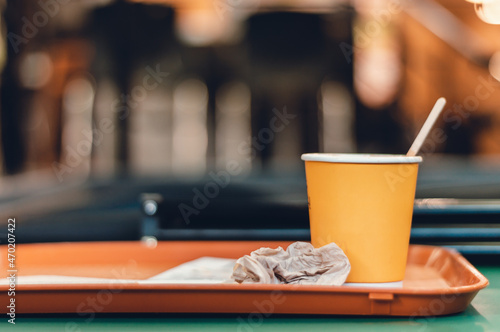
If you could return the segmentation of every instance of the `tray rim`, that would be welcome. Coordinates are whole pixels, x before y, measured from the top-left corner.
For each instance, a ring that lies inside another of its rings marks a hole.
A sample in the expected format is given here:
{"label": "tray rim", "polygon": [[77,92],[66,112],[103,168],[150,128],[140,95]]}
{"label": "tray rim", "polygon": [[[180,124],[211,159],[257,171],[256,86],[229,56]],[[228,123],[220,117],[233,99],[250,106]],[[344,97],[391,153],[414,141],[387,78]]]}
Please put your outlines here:
{"label": "tray rim", "polygon": [[[459,263],[476,277],[479,280],[473,284],[461,286],[451,287],[446,289],[434,288],[381,288],[346,286],[303,285],[277,284],[226,284],[222,283],[218,284],[160,284],[156,283],[146,284],[137,282],[143,282],[146,280],[137,280],[133,282],[113,282],[113,280],[121,280],[109,278],[110,282],[86,284],[82,283],[62,284],[16,284],[16,291],[24,292],[71,291],[96,291],[104,289],[109,289],[111,284],[115,286],[119,285],[122,292],[127,291],[230,291],[260,291],[265,292],[274,291],[318,293],[358,293],[362,294],[371,293],[387,293],[409,295],[464,294],[469,293],[483,289],[489,285],[488,279],[482,274],[466,259],[460,253],[453,249],[438,246],[424,245],[417,245],[411,244],[410,247],[417,248],[424,248],[428,250],[446,250]],[[9,289],[9,285],[0,285],[0,292],[4,292]],[[129,243],[135,241],[125,241],[122,243]],[[241,242],[239,241],[226,241],[229,242]],[[216,242],[227,242],[225,241],[213,241]],[[3,244],[0,248],[5,247]]]}

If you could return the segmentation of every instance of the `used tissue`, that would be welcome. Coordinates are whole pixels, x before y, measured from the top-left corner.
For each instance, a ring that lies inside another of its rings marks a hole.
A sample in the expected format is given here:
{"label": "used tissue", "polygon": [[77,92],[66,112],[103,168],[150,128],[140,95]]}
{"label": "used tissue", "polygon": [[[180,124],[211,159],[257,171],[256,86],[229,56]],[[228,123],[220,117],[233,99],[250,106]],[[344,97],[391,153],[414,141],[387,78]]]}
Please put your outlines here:
{"label": "used tissue", "polygon": [[342,285],[345,281],[350,271],[351,266],[347,257],[341,249],[334,242],[319,248],[314,248],[311,243],[301,242],[296,242],[288,246],[286,251],[280,247],[276,249],[266,248],[261,248],[247,255],[238,259],[234,267],[231,278],[239,283],[300,284],[331,285]]}

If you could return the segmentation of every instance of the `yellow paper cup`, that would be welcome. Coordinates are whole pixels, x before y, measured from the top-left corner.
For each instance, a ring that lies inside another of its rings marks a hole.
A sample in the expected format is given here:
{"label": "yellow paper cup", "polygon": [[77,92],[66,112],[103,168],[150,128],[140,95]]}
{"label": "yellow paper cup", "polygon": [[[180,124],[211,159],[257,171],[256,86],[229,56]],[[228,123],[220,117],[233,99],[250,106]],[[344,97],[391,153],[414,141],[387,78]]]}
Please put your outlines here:
{"label": "yellow paper cup", "polygon": [[420,156],[409,157],[401,155],[343,154],[313,153],[302,155],[301,159],[305,161],[311,235],[312,245],[319,247],[334,242],[341,247],[351,262],[351,271],[346,282],[372,283],[379,282],[396,282],[404,279],[411,226],[418,168],[418,164],[423,160]]}

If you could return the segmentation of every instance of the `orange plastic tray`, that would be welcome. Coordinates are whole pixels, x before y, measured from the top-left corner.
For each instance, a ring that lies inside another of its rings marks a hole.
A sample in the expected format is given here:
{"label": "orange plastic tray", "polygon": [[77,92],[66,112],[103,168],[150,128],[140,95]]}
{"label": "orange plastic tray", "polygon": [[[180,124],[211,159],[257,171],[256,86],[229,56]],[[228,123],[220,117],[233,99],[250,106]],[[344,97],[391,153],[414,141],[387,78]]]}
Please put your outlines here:
{"label": "orange plastic tray", "polygon": [[[374,288],[343,286],[269,285],[257,284],[139,284],[129,283],[16,285],[16,313],[73,313],[88,314],[94,312],[118,313],[133,312],[204,313],[319,314],[416,316],[443,315],[464,311],[479,290],[489,285],[487,279],[459,254],[439,247],[411,245],[409,251],[408,264],[402,288]],[[238,258],[260,247],[287,247],[290,242],[159,242],[155,248],[150,248],[139,242],[102,242],[90,243],[23,244],[16,247],[17,276],[42,275],[52,275],[128,279],[146,279],[182,263],[204,256]],[[1,271],[7,271],[7,249],[5,245],[0,247]],[[8,303],[8,286],[2,285],[0,289],[0,303]],[[7,307],[3,305],[0,310],[4,314]]]}

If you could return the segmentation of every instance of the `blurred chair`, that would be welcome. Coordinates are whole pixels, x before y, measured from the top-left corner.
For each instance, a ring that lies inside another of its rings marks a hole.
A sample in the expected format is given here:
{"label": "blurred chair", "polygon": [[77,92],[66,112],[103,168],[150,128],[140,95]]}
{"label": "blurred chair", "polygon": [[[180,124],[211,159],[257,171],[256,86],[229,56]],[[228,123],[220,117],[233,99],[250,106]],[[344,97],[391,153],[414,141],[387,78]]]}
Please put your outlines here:
{"label": "blurred chair", "polygon": [[[97,51],[93,72],[98,82],[111,78],[117,89],[114,112],[116,128],[116,145],[117,173],[125,175],[129,172],[131,163],[130,126],[131,113],[139,110],[135,105],[144,100],[141,96],[134,99],[134,94],[143,84],[144,77],[156,71],[162,72],[161,83],[155,88],[160,94],[169,95],[172,89],[171,84],[182,70],[182,64],[179,44],[174,34],[174,12],[172,8],[163,5],[139,4],[130,3],[125,1],[117,1],[109,5],[95,10],[91,15],[88,26],[88,37],[95,42]],[[142,142],[147,145],[135,146],[135,150],[148,149],[147,142]],[[162,111],[169,112],[169,105],[165,105]],[[141,111],[148,112],[151,110],[142,108]]]}
{"label": "blurred chair", "polygon": [[[351,35],[352,11],[343,8],[328,15],[288,12],[272,12],[256,14],[248,19],[245,43],[248,50],[248,64],[245,81],[249,84],[252,95],[252,136],[258,137],[261,128],[268,128],[275,108],[281,113],[285,107],[287,112],[298,116],[277,136],[270,146],[260,151],[255,149],[264,166],[277,165],[283,166],[297,164],[299,155],[305,151],[320,151],[320,130],[330,130],[322,127],[322,118],[318,110],[323,109],[321,87],[325,80],[330,80],[338,83],[339,90],[348,99],[352,99],[352,64],[345,59],[338,45],[342,41],[352,44]],[[332,27],[328,22],[334,21],[336,31],[329,31]],[[352,124],[348,122],[338,125],[348,127]]]}

